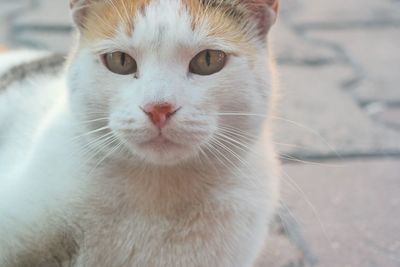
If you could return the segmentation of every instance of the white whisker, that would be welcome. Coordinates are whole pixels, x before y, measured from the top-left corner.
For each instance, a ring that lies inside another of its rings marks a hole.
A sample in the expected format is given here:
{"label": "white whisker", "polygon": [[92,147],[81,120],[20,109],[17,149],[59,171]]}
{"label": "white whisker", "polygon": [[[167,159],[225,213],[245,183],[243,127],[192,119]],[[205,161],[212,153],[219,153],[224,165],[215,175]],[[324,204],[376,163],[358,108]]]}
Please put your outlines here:
{"label": "white whisker", "polygon": [[[318,212],[314,205],[311,202],[305,193],[299,185],[292,179],[288,173],[283,170],[281,170],[285,177],[282,177],[283,181],[285,181],[299,192],[303,197],[303,198],[309,206],[311,209],[320,226],[324,236],[329,244],[331,244],[331,242],[330,238],[327,233],[327,231],[324,224],[323,224],[321,220]],[[287,180],[283,178],[285,178],[286,176]]]}
{"label": "white whisker", "polygon": [[267,117],[289,123],[300,128],[305,130],[310,133],[316,136],[334,153],[340,158],[342,157],[321,134],[315,130],[309,127],[295,121],[281,117],[275,116],[270,116],[266,114],[254,113],[250,113],[230,112],[220,112],[218,113],[214,113],[208,114],[206,115],[227,116],[247,116],[251,117],[252,116],[257,117],[268,118]]}
{"label": "white whisker", "polygon": [[[119,143],[106,154],[105,155],[105,156],[98,161],[98,162],[92,169],[89,173],[90,176],[91,174],[91,173],[97,169],[101,164],[102,163],[110,156],[119,149],[122,145],[122,144],[118,142]],[[115,138],[111,143],[117,140]]]}
{"label": "white whisker", "polygon": [[106,130],[111,129],[107,126],[106,126],[99,128],[85,133],[74,137],[72,140],[76,140],[76,139],[80,138],[93,134]]}

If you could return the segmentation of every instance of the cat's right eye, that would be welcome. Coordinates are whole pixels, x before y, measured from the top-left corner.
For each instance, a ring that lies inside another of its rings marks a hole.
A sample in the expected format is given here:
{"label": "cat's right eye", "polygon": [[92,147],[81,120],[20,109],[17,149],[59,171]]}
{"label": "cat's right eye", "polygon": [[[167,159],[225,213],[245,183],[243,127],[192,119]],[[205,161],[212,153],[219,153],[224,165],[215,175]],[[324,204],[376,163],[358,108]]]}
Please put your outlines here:
{"label": "cat's right eye", "polygon": [[112,52],[114,53],[109,53],[105,54],[102,56],[103,62],[107,69],[114,73],[122,75],[126,75],[133,74],[137,72],[137,65],[136,61],[132,57],[125,53],[121,52]]}

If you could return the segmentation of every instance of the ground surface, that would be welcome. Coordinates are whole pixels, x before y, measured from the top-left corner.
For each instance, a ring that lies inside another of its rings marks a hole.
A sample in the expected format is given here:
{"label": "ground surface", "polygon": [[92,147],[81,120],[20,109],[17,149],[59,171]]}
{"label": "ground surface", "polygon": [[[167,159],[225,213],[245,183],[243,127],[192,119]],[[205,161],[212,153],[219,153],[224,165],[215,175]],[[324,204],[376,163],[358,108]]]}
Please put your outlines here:
{"label": "ground surface", "polygon": [[[280,18],[272,32],[271,41],[279,62],[282,84],[282,97],[281,110],[276,119],[277,126],[276,141],[284,161],[283,196],[283,205],[300,225],[311,248],[317,259],[317,267],[400,267],[400,38],[400,0],[338,0],[332,1],[310,0],[281,0],[282,6]],[[0,45],[42,48],[65,52],[71,44],[71,26],[68,10],[68,0],[0,0]],[[261,265],[279,267],[302,266],[295,262],[298,253],[281,235],[274,235]]]}

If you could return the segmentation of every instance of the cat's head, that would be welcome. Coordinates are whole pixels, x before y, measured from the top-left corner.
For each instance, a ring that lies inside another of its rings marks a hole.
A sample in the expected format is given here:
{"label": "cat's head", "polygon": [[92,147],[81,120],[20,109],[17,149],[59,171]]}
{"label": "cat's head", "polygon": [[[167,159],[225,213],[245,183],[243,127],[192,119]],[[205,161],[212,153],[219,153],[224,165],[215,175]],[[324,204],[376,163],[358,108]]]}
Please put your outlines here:
{"label": "cat's head", "polygon": [[[241,146],[233,141],[246,134],[257,135],[268,109],[271,86],[267,61],[266,36],[275,19],[278,5],[277,0],[71,0],[73,16],[80,33],[79,45],[72,58],[69,70],[69,84],[71,92],[73,110],[88,126],[88,131],[94,131],[92,135],[100,145],[114,147],[120,145],[146,161],[155,164],[175,164],[203,153],[222,153],[231,146]],[[105,131],[95,131],[104,126]],[[103,138],[99,135],[106,132]]]}

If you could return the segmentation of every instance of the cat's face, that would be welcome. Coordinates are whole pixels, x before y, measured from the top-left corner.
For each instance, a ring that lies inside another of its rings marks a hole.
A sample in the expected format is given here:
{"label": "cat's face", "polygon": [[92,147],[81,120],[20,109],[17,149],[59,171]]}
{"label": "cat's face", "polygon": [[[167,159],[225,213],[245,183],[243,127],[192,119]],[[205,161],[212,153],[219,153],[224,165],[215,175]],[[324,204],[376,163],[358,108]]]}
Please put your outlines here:
{"label": "cat's face", "polygon": [[[265,2],[265,17],[259,18],[259,10],[255,11],[243,3],[250,0],[217,1],[183,0],[72,0],[72,5],[76,22],[80,28],[81,34],[79,47],[72,61],[69,72],[69,80],[74,111],[85,121],[94,120],[89,125],[88,132],[105,126],[110,132],[99,145],[109,145],[111,150],[119,144],[147,162],[161,165],[178,163],[202,153],[226,153],[213,151],[219,147],[227,146],[221,135],[230,129],[251,134],[258,134],[263,117],[243,114],[266,114],[270,90],[266,51],[264,37],[272,21],[273,11],[268,0],[258,0],[252,2]],[[99,134],[93,134],[93,138],[99,138]]]}

